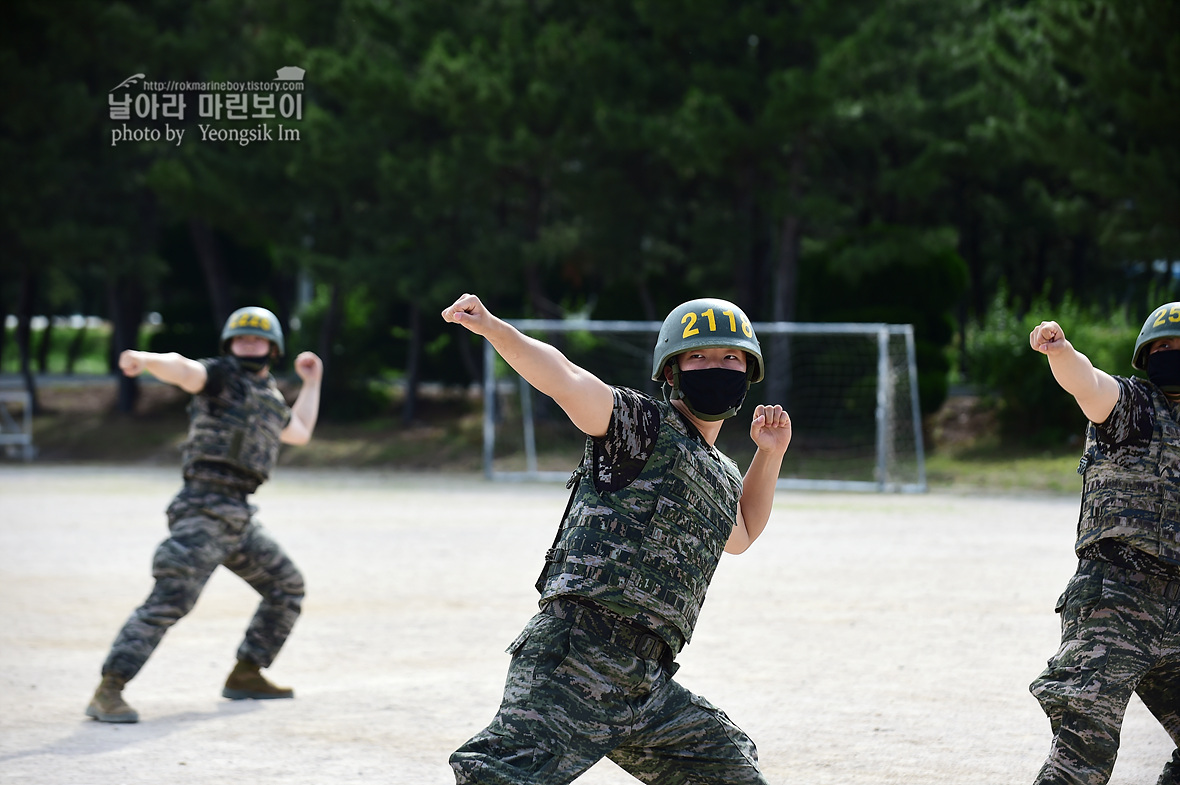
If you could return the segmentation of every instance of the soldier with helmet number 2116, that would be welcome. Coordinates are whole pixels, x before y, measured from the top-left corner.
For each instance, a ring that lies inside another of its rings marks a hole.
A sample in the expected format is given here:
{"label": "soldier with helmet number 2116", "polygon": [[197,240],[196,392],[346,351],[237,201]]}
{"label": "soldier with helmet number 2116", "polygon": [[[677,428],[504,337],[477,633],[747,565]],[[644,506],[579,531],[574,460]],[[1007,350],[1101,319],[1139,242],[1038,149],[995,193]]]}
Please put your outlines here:
{"label": "soldier with helmet number 2116", "polygon": [[1029,333],[1031,348],[1046,355],[1055,380],[1072,396],[1090,422],[1079,471],[1084,478],[1075,550],[1079,566],[1057,603],[1062,629],[1060,648],[1030,688],[1050,720],[1054,738],[1049,755],[1036,781],[1040,785],[1076,784],[1101,785],[1109,781],[1118,751],[1122,719],[1132,693],[1136,693],[1177,744],[1156,785],[1180,785],[1180,417],[1180,301],[1156,307],[1142,326],[1132,354],[1132,367],[1146,373],[1147,379],[1114,376],[1094,367],[1089,359],[1074,348],[1056,321],[1043,321]]}
{"label": "soldier with helmet number 2116", "polygon": [[146,372],[193,395],[190,407],[191,424],[184,450],[184,486],[166,510],[170,536],[157,547],[153,560],[154,589],[119,632],[102,667],[102,680],[84,713],[102,722],[137,723],[139,714],[124,701],[122,689],[141,669],[168,629],[191,610],[211,573],[222,564],[248,582],[262,597],[237,653],[237,661],[221,693],[229,699],[292,698],[294,691],[271,684],[259,671],[273,662],[300,613],[304,590],[303,576],[283,550],[254,519],[247,497],[269,477],[281,444],[307,444],[317,422],[323,364],[315,354],[303,351],[293,362],[303,385],[293,405],[288,407],[268,370],[271,362],[284,354],[284,336],[275,315],[262,307],[246,307],[231,313],[221,333],[222,356],[196,361],[175,353],[162,354],[128,350],[119,355],[119,368],[130,377]]}
{"label": "soldier with helmet number 2116", "polygon": [[568,783],[606,756],[641,781],[765,785],[754,743],[723,712],[675,682],[675,656],[690,639],[721,552],[743,553],[762,532],[770,516],[777,477],[792,434],[790,416],[779,406],[756,406],[749,433],[757,448],[746,475],[714,445],[724,420],[738,413],[750,385],[764,377],[759,343],[745,314],[734,304],[718,299],[691,300],[674,309],[665,320],[654,349],[652,379],[664,382],[667,400],[657,400],[630,389],[609,386],[551,346],[528,337],[493,315],[475,295],[465,294],[442,312],[443,318],[484,337],[525,380],[556,401],[587,438],[584,458],[569,482],[574,491],[537,583],[542,607],[508,649],[512,657],[500,709],[489,726],[465,743],[450,759],[458,783]]}

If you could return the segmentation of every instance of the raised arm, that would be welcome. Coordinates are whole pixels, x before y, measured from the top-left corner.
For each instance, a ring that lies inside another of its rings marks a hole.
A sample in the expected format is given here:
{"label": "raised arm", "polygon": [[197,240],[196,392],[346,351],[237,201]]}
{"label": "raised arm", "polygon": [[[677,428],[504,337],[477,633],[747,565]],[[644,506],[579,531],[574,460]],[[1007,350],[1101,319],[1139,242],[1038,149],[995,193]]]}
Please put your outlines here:
{"label": "raised arm", "polygon": [[191,394],[196,394],[203,390],[207,379],[207,370],[203,364],[176,353],[155,353],[132,350],[125,350],[120,354],[118,364],[120,369],[126,376],[134,377],[146,372],[166,383],[174,385]]}
{"label": "raised arm", "polygon": [[536,389],[553,398],[577,427],[589,436],[602,436],[607,432],[614,405],[613,393],[610,387],[596,376],[571,362],[566,356],[554,347],[525,335],[490,312],[474,294],[464,294],[441,313],[445,321],[459,324],[470,331],[487,339],[505,361]]}
{"label": "raised arm", "polygon": [[1099,424],[1105,421],[1113,410],[1119,399],[1119,386],[1113,377],[1100,369],[1095,368],[1087,357],[1072,347],[1059,324],[1054,321],[1043,321],[1030,332],[1030,344],[1033,349],[1047,356],[1051,371],[1060,386],[1074,397],[1082,411],[1091,422]]}
{"label": "raised arm", "polygon": [[280,441],[287,444],[304,445],[310,441],[317,422],[323,367],[322,362],[318,356],[311,352],[302,352],[295,358],[294,367],[303,384],[292,406],[292,418],[280,435]]}
{"label": "raised arm", "polygon": [[780,406],[766,406],[760,405],[755,408],[750,431],[751,438],[758,447],[743,481],[743,488],[739,503],[737,522],[725,546],[725,552],[736,554],[743,553],[764,530],[771,513],[776,485],[783,458],[791,440],[792,428],[790,417]]}

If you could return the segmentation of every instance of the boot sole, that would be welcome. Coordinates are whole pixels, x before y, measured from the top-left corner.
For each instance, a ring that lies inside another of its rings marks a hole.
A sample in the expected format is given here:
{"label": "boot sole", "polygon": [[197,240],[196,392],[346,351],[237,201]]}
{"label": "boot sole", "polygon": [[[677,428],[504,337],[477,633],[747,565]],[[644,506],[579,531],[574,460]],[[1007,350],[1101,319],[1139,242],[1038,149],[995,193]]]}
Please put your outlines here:
{"label": "boot sole", "polygon": [[85,711],[86,715],[100,722],[129,724],[138,722],[139,718],[137,713],[133,712],[129,714],[106,714],[97,709],[92,706],[88,706]]}
{"label": "boot sole", "polygon": [[222,696],[232,700],[241,700],[252,699],[256,700],[279,699],[292,699],[294,695],[293,691],[288,691],[280,693],[260,692],[247,690],[233,689],[227,687],[223,689]]}

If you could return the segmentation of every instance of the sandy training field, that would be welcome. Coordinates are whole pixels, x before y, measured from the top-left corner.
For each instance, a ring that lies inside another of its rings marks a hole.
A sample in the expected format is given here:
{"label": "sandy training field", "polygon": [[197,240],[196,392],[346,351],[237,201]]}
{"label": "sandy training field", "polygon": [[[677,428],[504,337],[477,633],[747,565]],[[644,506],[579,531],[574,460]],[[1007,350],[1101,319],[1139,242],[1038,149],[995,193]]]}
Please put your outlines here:
{"label": "sandy training field", "polygon": [[[194,611],[171,631],[126,694],[142,721],[122,726],[97,723],[82,715],[113,636],[150,589],[151,552],[166,533],[163,509],[179,486],[178,469],[23,466],[7,463],[0,470],[0,783],[252,783],[387,783],[425,785],[452,783],[447,755],[494,716],[508,663],[504,650],[536,608],[533,583],[567,496],[562,486],[491,484],[474,477],[283,469],[255,498],[261,520],[300,566],[309,587],[303,615],[269,675],[296,690],[295,701],[227,702],[219,693],[256,602],[252,590],[225,569],[215,573]],[[721,707],[754,738],[772,783],[933,785],[1030,783],[1048,750],[1050,726],[1026,688],[1057,647],[1058,626],[1051,608],[1075,566],[1070,550],[1077,512],[1077,499],[779,493],[769,529],[747,554],[724,557],[677,679]],[[1113,783],[1152,785],[1173,746],[1137,698],[1129,709]],[[635,782],[605,760],[578,781],[587,785]]]}

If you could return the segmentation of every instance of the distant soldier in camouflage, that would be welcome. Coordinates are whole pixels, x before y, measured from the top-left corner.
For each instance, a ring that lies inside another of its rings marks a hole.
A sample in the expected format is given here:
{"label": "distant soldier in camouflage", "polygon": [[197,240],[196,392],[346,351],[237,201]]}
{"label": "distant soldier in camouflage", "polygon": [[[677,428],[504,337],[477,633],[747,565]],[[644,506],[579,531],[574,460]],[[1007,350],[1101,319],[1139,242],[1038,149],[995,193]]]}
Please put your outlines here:
{"label": "distant soldier in camouflage", "polygon": [[765,785],[754,743],[720,710],[675,682],[675,656],[690,639],[721,552],[743,553],[761,533],[769,520],[778,473],[792,434],[790,419],[781,406],[756,406],[749,432],[758,449],[745,476],[714,445],[724,419],[736,414],[750,385],[765,374],[760,348],[747,317],[733,303],[709,298],[683,303],[666,318],[655,348],[652,378],[667,383],[668,401],[656,400],[633,390],[610,386],[576,365],[553,347],[527,337],[491,314],[475,295],[465,294],[443,312],[443,318],[486,338],[515,370],[540,391],[552,397],[588,437],[584,459],[571,480],[572,496],[537,584],[542,608],[508,649],[512,656],[501,707],[490,725],[450,756],[457,783],[560,785],[572,781],[605,756],[643,782]]}
{"label": "distant soldier in camouflage", "polygon": [[1076,545],[1080,565],[1056,605],[1062,624],[1062,646],[1030,688],[1049,718],[1055,739],[1036,783],[1101,785],[1109,780],[1116,759],[1123,716],[1132,693],[1136,693],[1177,744],[1156,785],[1180,785],[1180,418],[1180,301],[1158,307],[1144,323],[1133,352],[1133,367],[1146,373],[1148,380],[1112,376],[1094,367],[1087,357],[1073,349],[1057,322],[1044,321],[1029,334],[1032,348],[1047,355],[1054,378],[1073,396],[1090,422],[1085,450],[1079,469],[1084,478]]}
{"label": "distant soldier in camouflage", "polygon": [[222,356],[197,361],[175,354],[124,351],[118,365],[128,377],[147,372],[192,394],[189,436],[183,447],[183,486],[166,511],[171,536],[156,548],[152,570],[156,583],[147,600],[127,619],[102,667],[102,680],[85,713],[101,722],[136,723],[139,715],[122,698],[123,686],[137,674],[169,628],[192,609],[204,585],[218,565],[224,565],[252,586],[263,597],[237,653],[237,661],[221,694],[230,699],[292,698],[293,690],[275,686],[259,672],[273,662],[298,617],[304,593],[303,576],[281,548],[253,518],[254,509],[246,500],[268,477],[282,444],[305,444],[310,440],[318,415],[322,362],[313,352],[300,353],[294,368],[304,383],[293,405],[288,407],[269,372],[270,364],[284,353],[283,333],[276,317],[266,309],[248,306],[232,313],[221,334]]}

